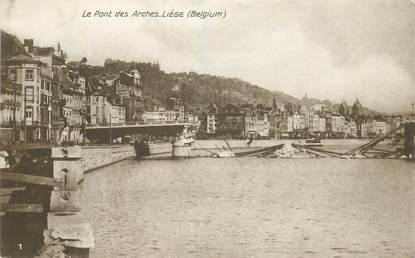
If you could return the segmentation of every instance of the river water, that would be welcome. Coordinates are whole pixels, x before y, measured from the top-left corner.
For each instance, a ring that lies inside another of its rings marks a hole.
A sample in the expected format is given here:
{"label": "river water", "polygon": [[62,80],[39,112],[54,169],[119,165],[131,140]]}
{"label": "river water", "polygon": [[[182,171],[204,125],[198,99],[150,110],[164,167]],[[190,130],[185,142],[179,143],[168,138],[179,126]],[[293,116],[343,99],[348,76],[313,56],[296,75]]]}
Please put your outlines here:
{"label": "river water", "polygon": [[368,159],[364,160],[322,159],[279,159],[245,158],[227,159],[197,158],[182,160],[127,160],[92,172],[86,175],[83,191],[83,211],[93,228],[96,246],[91,252],[91,257],[309,257],[415,257],[415,164],[401,160]]}

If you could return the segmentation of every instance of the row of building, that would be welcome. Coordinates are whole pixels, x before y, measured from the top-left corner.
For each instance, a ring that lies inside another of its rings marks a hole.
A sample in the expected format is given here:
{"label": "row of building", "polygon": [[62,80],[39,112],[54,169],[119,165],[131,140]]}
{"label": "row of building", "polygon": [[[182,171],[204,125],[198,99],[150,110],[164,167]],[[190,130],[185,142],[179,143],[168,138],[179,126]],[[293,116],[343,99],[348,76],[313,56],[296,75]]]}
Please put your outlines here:
{"label": "row of building", "polygon": [[1,60],[0,115],[0,141],[5,142],[57,142],[62,141],[81,142],[85,139],[84,134],[86,126],[96,126],[112,124],[145,123],[165,123],[179,121],[198,121],[198,117],[186,111],[179,98],[169,98],[166,108],[157,107],[150,111],[145,111],[144,106],[143,87],[138,70],[134,67],[128,72],[121,71],[117,74],[102,74],[89,76],[86,67],[86,59],[79,62],[67,63],[67,56],[59,45],[52,47],[39,47],[34,45],[33,39],[25,39],[23,43],[15,36],[2,31]]}
{"label": "row of building", "polygon": [[145,110],[144,104],[143,87],[138,70],[134,67],[129,71],[116,74],[102,74],[89,76],[86,67],[86,61],[66,63],[67,57],[59,45],[52,47],[39,47],[34,45],[33,39],[27,39],[22,43],[15,36],[2,31],[1,58],[0,115],[0,141],[40,142],[52,142],[65,141],[80,142],[84,140],[85,127],[113,124],[146,123],[158,124],[163,123],[185,122],[200,123],[200,130],[208,135],[228,135],[234,137],[264,137],[291,138],[312,136],[342,138],[362,138],[382,135],[398,126],[401,121],[400,117],[389,117],[385,120],[363,119],[358,114],[361,106],[358,101],[353,104],[353,114],[344,114],[344,106],[337,112],[329,111],[325,105],[301,106],[290,103],[285,104],[273,102],[272,106],[247,104],[237,106],[230,104],[220,108],[212,105],[207,114],[197,115],[187,110],[179,98],[169,97],[165,107],[154,106],[151,110]]}
{"label": "row of building", "polygon": [[34,46],[33,38],[22,43],[14,36],[2,31],[2,66],[0,94],[0,135],[2,142],[50,142],[67,141],[80,142],[84,140],[84,131],[87,124],[120,123],[140,120],[144,109],[140,79],[137,69],[127,73],[122,72],[109,82],[104,76],[86,78],[82,70],[85,64],[81,62],[76,67],[66,63],[66,55],[58,45],[54,47],[40,47]]}
{"label": "row of building", "polygon": [[208,113],[204,115],[202,125],[202,131],[209,135],[225,135],[233,137],[256,138],[303,138],[310,137],[333,138],[364,138],[380,136],[399,126],[402,121],[402,117],[396,116],[391,116],[381,120],[371,119],[363,119],[361,116],[354,119],[350,116],[328,111],[325,106],[320,104],[312,106],[276,103],[274,102],[273,106],[269,107],[262,105],[246,105],[236,106],[230,104],[220,109],[213,105],[210,109]]}

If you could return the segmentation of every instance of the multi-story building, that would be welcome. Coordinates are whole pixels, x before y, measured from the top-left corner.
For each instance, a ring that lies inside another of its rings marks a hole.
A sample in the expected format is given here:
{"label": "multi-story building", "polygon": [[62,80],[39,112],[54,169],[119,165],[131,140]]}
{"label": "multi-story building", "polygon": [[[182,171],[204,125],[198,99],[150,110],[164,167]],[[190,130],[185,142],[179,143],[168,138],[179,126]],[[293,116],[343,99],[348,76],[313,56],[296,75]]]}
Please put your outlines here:
{"label": "multi-story building", "polygon": [[23,119],[23,113],[21,109],[21,104],[23,100],[22,95],[22,88],[20,84],[17,84],[11,81],[5,76],[1,77],[0,98],[0,138],[1,144],[11,144],[14,140],[18,139],[18,135],[14,129],[18,127]]}
{"label": "multi-story building", "polygon": [[221,113],[217,115],[217,124],[216,133],[220,135],[235,136],[235,137],[240,136],[244,136],[245,124],[244,118],[245,118],[244,114],[239,113],[225,114]]}
{"label": "multi-story building", "polygon": [[212,104],[208,109],[208,110],[207,114],[203,114],[202,123],[203,127],[203,131],[207,133],[208,134],[214,134],[216,133],[217,123],[217,119],[216,114],[218,113],[218,109],[216,105],[217,104]]}
{"label": "multi-story building", "polygon": [[107,103],[107,108],[111,110],[109,110],[110,115],[109,120],[111,124],[124,124],[125,122],[125,108],[124,106],[114,105],[116,104],[112,105],[111,103]]}
{"label": "multi-story building", "polygon": [[46,141],[50,141],[52,137],[52,89],[53,73],[52,68],[48,67],[41,67],[40,72],[41,81],[40,90],[40,114],[41,136],[41,140]]}
{"label": "multi-story building", "polygon": [[367,138],[368,136],[366,124],[366,121],[359,121],[357,124],[357,133],[359,138]]}
{"label": "multi-story building", "polygon": [[157,108],[153,111],[144,111],[142,115],[142,120],[145,122],[154,123],[175,122],[191,122],[195,123],[199,122],[199,120],[198,116],[190,112],[184,113],[183,109],[179,110],[166,110],[163,108]]}
{"label": "multi-story building", "polygon": [[58,42],[55,50],[55,47],[38,47],[34,46],[34,44],[33,39],[25,39],[24,41],[24,45],[33,56],[34,57],[39,60],[43,63],[48,67],[55,67],[65,65],[66,61],[66,55],[61,48],[59,43]]}
{"label": "multi-story building", "polygon": [[385,121],[377,121],[373,119],[366,121],[366,123],[367,133],[369,137],[377,137],[386,134],[387,130],[387,126]]}
{"label": "multi-story building", "polygon": [[393,130],[397,128],[402,124],[402,120],[403,120],[401,116],[389,116],[387,117],[386,118],[386,122],[389,129],[388,131]]}
{"label": "multi-story building", "polygon": [[64,70],[61,66],[52,67],[53,72],[52,87],[51,95],[52,101],[51,105],[52,107],[52,130],[51,141],[58,142],[61,138],[61,134],[65,126],[65,122],[63,110],[64,102],[62,94],[63,82],[64,74]]}
{"label": "multi-story building", "polygon": [[330,132],[334,134],[340,134],[344,132],[345,121],[345,117],[339,114],[332,114],[330,118],[328,118],[332,121],[328,124],[330,124],[329,131]]}
{"label": "multi-story building", "polygon": [[140,80],[140,76],[137,70],[133,69],[130,73],[120,72],[119,78],[114,80],[115,90],[117,98],[116,103],[117,105],[126,106],[126,121],[137,121],[142,119],[141,117],[144,110],[143,91],[143,87]]}
{"label": "multi-story building", "polygon": [[285,137],[288,137],[287,130],[288,130],[287,117],[286,118],[287,113],[285,109],[285,105],[282,103],[277,103],[275,99],[273,99],[273,103],[271,108],[271,112],[269,113],[270,125],[270,135],[278,139]]}
{"label": "multi-story building", "polygon": [[16,129],[19,131],[19,140],[30,142],[41,140],[43,136],[41,128],[43,125],[40,123],[41,119],[40,111],[41,81],[40,70],[43,65],[40,61],[24,55],[19,55],[5,61],[7,69],[8,79],[11,81],[15,82],[15,86],[21,87],[22,93],[22,99],[19,110],[25,115],[22,115],[23,119],[20,124],[20,127]]}
{"label": "multi-story building", "polygon": [[214,113],[208,113],[206,116],[206,133],[211,134],[215,134],[216,130],[217,121],[216,120],[216,114]]}
{"label": "multi-story building", "polygon": [[[58,44],[57,49],[50,47],[43,48],[34,46],[33,39],[25,39],[23,44],[14,36],[9,39],[10,46],[5,48],[8,59],[2,58],[2,66],[7,75],[7,80],[18,87],[21,94],[20,101],[15,113],[16,123],[13,121],[13,126],[16,124],[16,140],[28,142],[41,141],[58,141],[64,128],[62,86],[63,88],[63,77],[65,74],[65,55]],[[21,53],[18,55],[10,55],[10,53]]]}
{"label": "multi-story building", "polygon": [[309,132],[318,133],[322,133],[326,132],[326,122],[325,118],[323,118],[316,114],[315,114],[310,117],[309,129],[308,127]]}
{"label": "multi-story building", "polygon": [[169,97],[167,101],[167,110],[173,110],[177,112],[177,116],[176,120],[179,121],[185,121],[185,108],[180,98],[173,97]]}
{"label": "multi-story building", "polygon": [[270,123],[271,131],[273,132],[273,136],[278,139],[285,137],[287,137],[288,127],[288,121],[286,115],[285,117],[285,112],[281,112],[275,113],[274,112],[269,116],[270,118]]}
{"label": "multi-story building", "polygon": [[177,121],[177,119],[179,115],[177,111],[171,110],[159,110],[155,111],[144,111],[142,115],[142,120],[143,118],[144,122],[153,123],[157,123],[172,122]]}
{"label": "multi-story building", "polygon": [[249,138],[254,137],[269,137],[270,129],[270,120],[267,112],[259,110],[250,110],[252,111],[248,111],[245,115],[245,125],[244,136]]}
{"label": "multi-story building", "polygon": [[312,125],[313,127],[313,122],[314,110],[310,108],[307,106],[301,106],[300,109],[300,114],[304,116],[304,129],[311,131],[313,131]]}
{"label": "multi-story building", "polygon": [[197,123],[199,122],[199,118],[196,114],[189,112],[185,112],[184,116],[184,120],[187,122],[193,123]]}
{"label": "multi-story building", "polygon": [[305,116],[297,113],[295,114],[287,117],[287,132],[301,132],[305,130]]}
{"label": "multi-story building", "polygon": [[83,139],[82,132],[82,128],[85,126],[86,122],[85,116],[86,112],[86,108],[85,101],[86,103],[85,91],[80,89],[75,83],[70,80],[68,76],[65,75],[63,79],[63,89],[62,94],[64,102],[63,111],[66,122],[66,126],[69,130],[65,140],[80,143]]}
{"label": "multi-story building", "polygon": [[126,107],[115,104],[111,104],[108,98],[104,95],[99,93],[100,92],[96,92],[88,97],[89,108],[88,108],[90,116],[90,124],[95,125],[119,124],[123,124],[127,121],[125,120],[126,114]]}
{"label": "multi-story building", "polygon": [[245,114],[241,113],[238,107],[232,104],[228,104],[216,114],[216,122],[217,120],[216,129],[216,134],[220,135],[224,135],[234,137],[243,137],[245,134]]}
{"label": "multi-story building", "polygon": [[345,121],[344,130],[345,136],[354,138],[358,137],[358,129],[357,124],[353,121]]}
{"label": "multi-story building", "polygon": [[[49,75],[52,75],[50,88],[51,96],[50,106],[51,112],[51,128],[48,129],[50,141],[57,142],[61,139],[61,134],[65,127],[65,123],[63,105],[64,107],[63,94],[63,79],[66,73],[66,69],[65,65],[66,61],[66,55],[61,48],[59,43],[54,47],[42,47],[34,46],[34,43],[33,39],[24,39],[24,46],[29,53],[36,59],[41,61],[45,66],[48,71]],[[47,76],[44,81],[48,81]]]}
{"label": "multi-story building", "polygon": [[109,122],[109,120],[106,115],[106,111],[108,110],[107,104],[108,105],[107,97],[98,93],[99,92],[95,92],[89,96],[88,102],[89,104],[90,124],[95,125],[105,124]]}

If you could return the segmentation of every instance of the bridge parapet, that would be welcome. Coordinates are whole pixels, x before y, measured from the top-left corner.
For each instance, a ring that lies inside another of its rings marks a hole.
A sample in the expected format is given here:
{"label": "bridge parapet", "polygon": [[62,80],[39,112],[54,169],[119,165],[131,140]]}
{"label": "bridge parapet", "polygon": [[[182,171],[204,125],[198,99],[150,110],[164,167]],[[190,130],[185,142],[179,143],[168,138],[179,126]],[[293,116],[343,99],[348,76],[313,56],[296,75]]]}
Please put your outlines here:
{"label": "bridge parapet", "polygon": [[152,122],[139,121],[137,122],[116,123],[114,123],[90,124],[85,127],[90,128],[101,128],[118,127],[133,127],[138,126],[136,127],[143,126],[172,126],[196,126],[200,123],[198,122],[177,121],[172,121]]}

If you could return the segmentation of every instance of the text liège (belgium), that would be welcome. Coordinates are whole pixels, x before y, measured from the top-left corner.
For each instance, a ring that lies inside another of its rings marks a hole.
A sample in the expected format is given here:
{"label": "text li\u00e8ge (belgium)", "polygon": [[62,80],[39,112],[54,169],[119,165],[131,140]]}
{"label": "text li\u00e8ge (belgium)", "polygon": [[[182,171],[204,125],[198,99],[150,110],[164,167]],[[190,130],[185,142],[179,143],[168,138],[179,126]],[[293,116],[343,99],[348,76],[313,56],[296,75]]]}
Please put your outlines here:
{"label": "text li\u00e8ge (belgium)", "polygon": [[164,10],[160,11],[140,10],[127,11],[119,10],[83,10],[81,18],[161,18],[184,19],[222,19],[226,18],[226,10],[215,11],[209,10],[194,10],[190,9],[185,11],[179,10]]}

